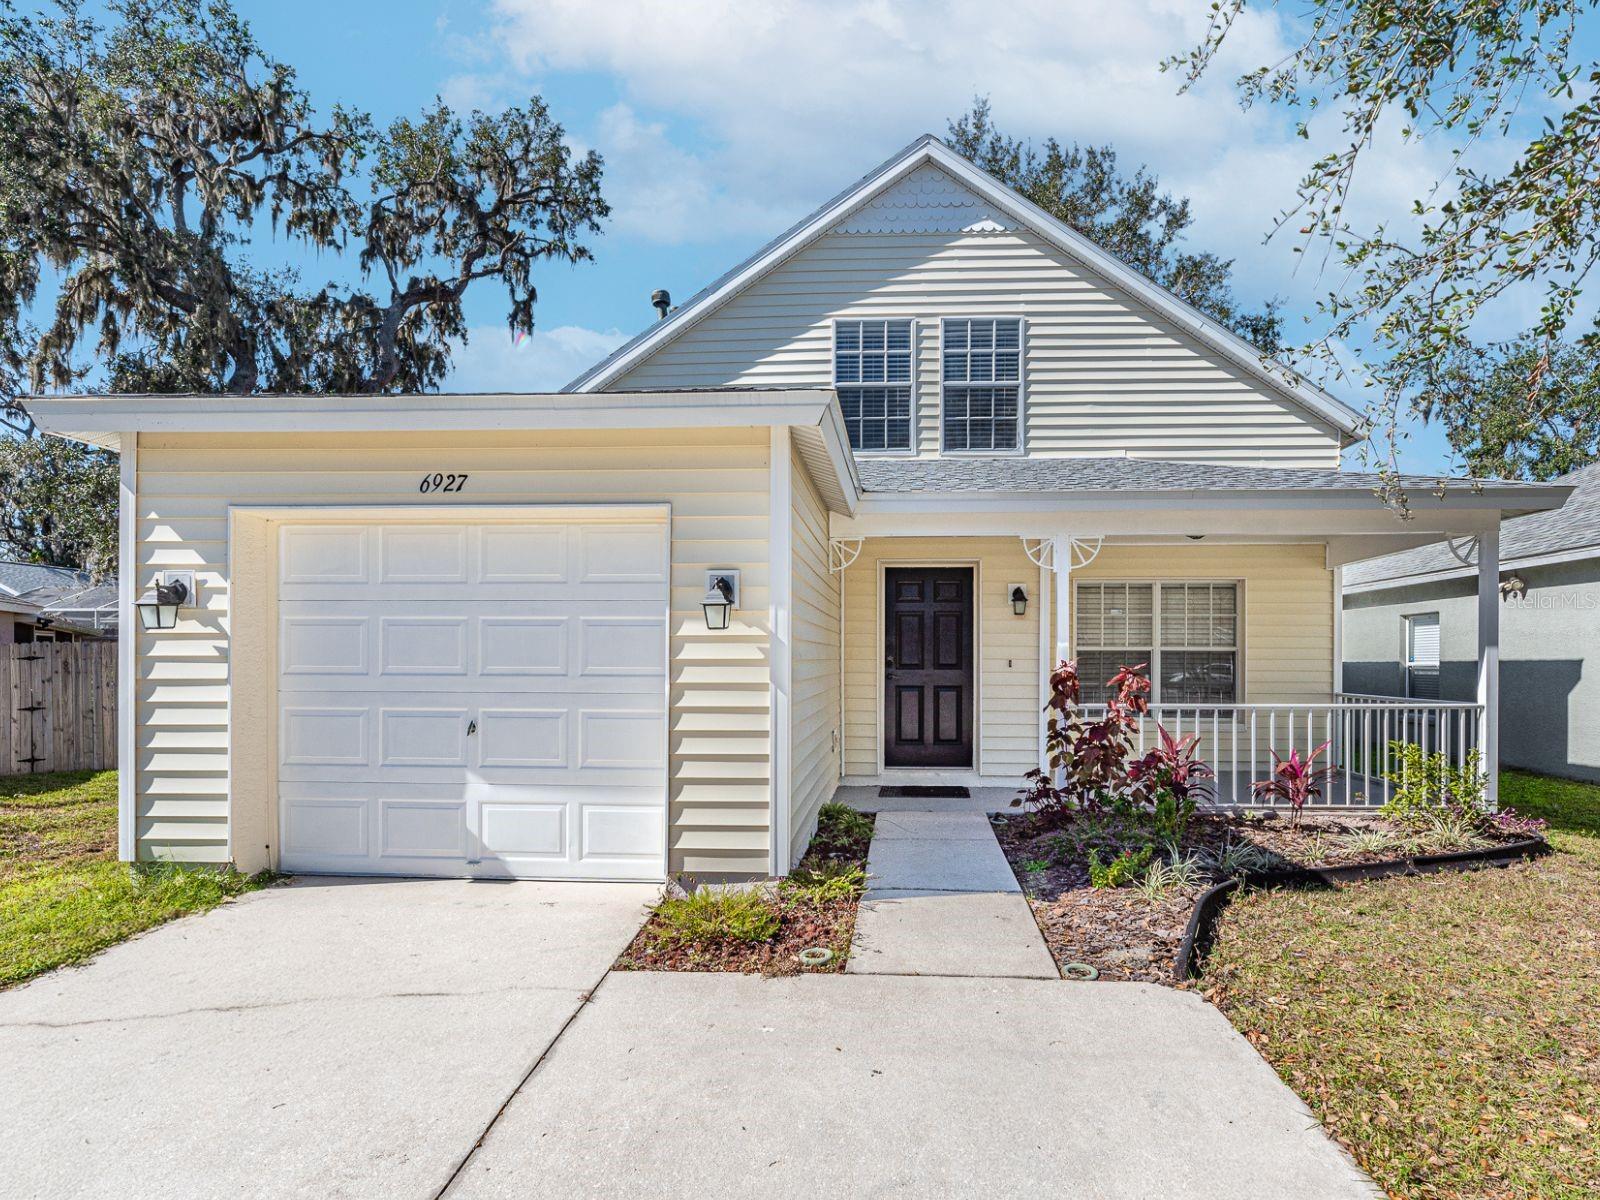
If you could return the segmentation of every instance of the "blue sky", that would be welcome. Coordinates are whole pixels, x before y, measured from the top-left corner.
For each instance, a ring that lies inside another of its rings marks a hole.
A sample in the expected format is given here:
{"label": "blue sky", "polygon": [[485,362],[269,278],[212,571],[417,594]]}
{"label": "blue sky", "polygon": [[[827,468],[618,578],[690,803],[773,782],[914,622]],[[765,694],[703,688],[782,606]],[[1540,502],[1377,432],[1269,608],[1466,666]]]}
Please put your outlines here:
{"label": "blue sky", "polygon": [[[1313,152],[1278,110],[1241,111],[1229,83],[1241,67],[1279,58],[1290,42],[1277,10],[1248,9],[1230,36],[1228,60],[1189,95],[1157,67],[1163,56],[1191,47],[1203,27],[1205,5],[1183,0],[892,3],[888,0],[383,0],[236,0],[269,53],[294,65],[320,109],[342,101],[384,120],[418,111],[437,94],[461,108],[496,107],[542,92],[576,144],[599,149],[607,160],[606,194],[615,212],[590,265],[542,270],[535,337],[516,347],[503,329],[503,294],[482,283],[469,295],[470,343],[458,352],[451,390],[552,390],[654,317],[648,296],[661,286],[681,300],[824,199],[923,132],[939,132],[980,93],[990,96],[997,124],[1012,134],[1114,144],[1128,166],[1146,162],[1170,189],[1193,199],[1192,244],[1236,258],[1237,290],[1248,303],[1276,294],[1286,300],[1291,340],[1305,336],[1316,297],[1333,285],[1283,241],[1262,241]],[[1446,161],[1442,143],[1405,146],[1394,140],[1377,145],[1348,212],[1357,223],[1404,211]],[[1446,447],[1436,430],[1415,430],[1401,448],[1401,465],[1426,472],[1447,468]],[[312,260],[300,263],[309,282],[328,268]],[[1360,406],[1360,389],[1345,383],[1332,388]]]}

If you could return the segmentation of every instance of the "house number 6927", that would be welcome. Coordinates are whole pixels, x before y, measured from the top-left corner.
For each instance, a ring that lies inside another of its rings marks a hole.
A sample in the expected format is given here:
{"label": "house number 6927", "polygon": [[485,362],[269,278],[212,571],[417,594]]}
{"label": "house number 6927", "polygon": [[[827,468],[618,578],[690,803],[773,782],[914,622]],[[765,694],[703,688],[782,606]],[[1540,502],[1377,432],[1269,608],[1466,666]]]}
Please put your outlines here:
{"label": "house number 6927", "polygon": [[468,474],[442,473],[437,472],[426,476],[422,479],[419,489],[421,493],[426,494],[432,492],[462,492],[468,479]]}

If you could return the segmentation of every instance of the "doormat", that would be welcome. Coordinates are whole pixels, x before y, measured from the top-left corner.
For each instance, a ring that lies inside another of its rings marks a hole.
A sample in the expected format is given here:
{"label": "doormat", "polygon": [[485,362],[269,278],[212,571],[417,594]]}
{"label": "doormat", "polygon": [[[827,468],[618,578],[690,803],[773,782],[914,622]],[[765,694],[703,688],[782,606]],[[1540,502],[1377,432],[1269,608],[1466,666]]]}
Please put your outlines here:
{"label": "doormat", "polygon": [[962,799],[970,798],[969,788],[962,786],[937,786],[908,785],[904,786],[880,786],[878,793],[878,798],[939,798]]}

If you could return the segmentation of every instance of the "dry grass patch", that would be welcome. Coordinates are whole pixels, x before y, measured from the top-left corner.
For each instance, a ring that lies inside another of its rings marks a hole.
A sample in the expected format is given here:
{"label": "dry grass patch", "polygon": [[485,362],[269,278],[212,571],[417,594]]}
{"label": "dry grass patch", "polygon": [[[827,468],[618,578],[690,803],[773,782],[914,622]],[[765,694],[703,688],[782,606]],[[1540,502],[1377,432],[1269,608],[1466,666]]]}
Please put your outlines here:
{"label": "dry grass patch", "polygon": [[1242,896],[1225,912],[1205,974],[1209,994],[1390,1194],[1405,1197],[1573,1198],[1600,1195],[1600,836],[1600,789],[1508,773],[1502,785],[1502,802],[1550,820],[1557,853],[1538,861],[1472,873],[1389,879],[1322,892],[1283,891]]}

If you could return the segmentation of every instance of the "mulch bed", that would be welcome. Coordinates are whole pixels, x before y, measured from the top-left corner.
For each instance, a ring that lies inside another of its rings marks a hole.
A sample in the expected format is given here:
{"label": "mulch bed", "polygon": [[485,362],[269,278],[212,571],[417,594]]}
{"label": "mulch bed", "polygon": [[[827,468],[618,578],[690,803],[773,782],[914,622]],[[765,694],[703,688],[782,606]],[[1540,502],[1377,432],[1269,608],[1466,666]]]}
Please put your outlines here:
{"label": "mulch bed", "polygon": [[[1208,872],[1191,886],[1173,886],[1154,899],[1134,887],[1091,887],[1087,856],[1090,847],[1098,847],[1103,861],[1125,847],[1136,849],[1149,841],[1134,824],[1067,813],[1006,814],[992,818],[996,835],[1029,900],[1034,916],[1059,968],[1082,963],[1097,969],[1102,980],[1138,981],[1185,987],[1173,979],[1173,965],[1197,899],[1223,876]],[[1375,814],[1307,814],[1297,824],[1278,814],[1199,814],[1190,824],[1179,848],[1185,853],[1216,853],[1228,844],[1249,843],[1270,856],[1262,865],[1270,869],[1380,862],[1404,856],[1404,851],[1341,846],[1339,839],[1366,831],[1396,832],[1396,827]]]}
{"label": "mulch bed", "polygon": [[[842,973],[851,945],[860,896],[821,902],[786,894],[780,883],[770,881],[751,885],[762,889],[781,924],[776,935],[763,943],[719,938],[691,942],[662,937],[663,923],[653,913],[615,964],[615,970],[632,970],[747,973],[772,977],[811,973]],[[864,871],[870,836],[846,843],[828,845],[820,832],[796,869],[796,875],[830,866],[857,866]],[[831,961],[819,966],[801,964],[800,951],[817,946],[834,951]],[[693,887],[693,880],[684,880],[672,886]]]}

